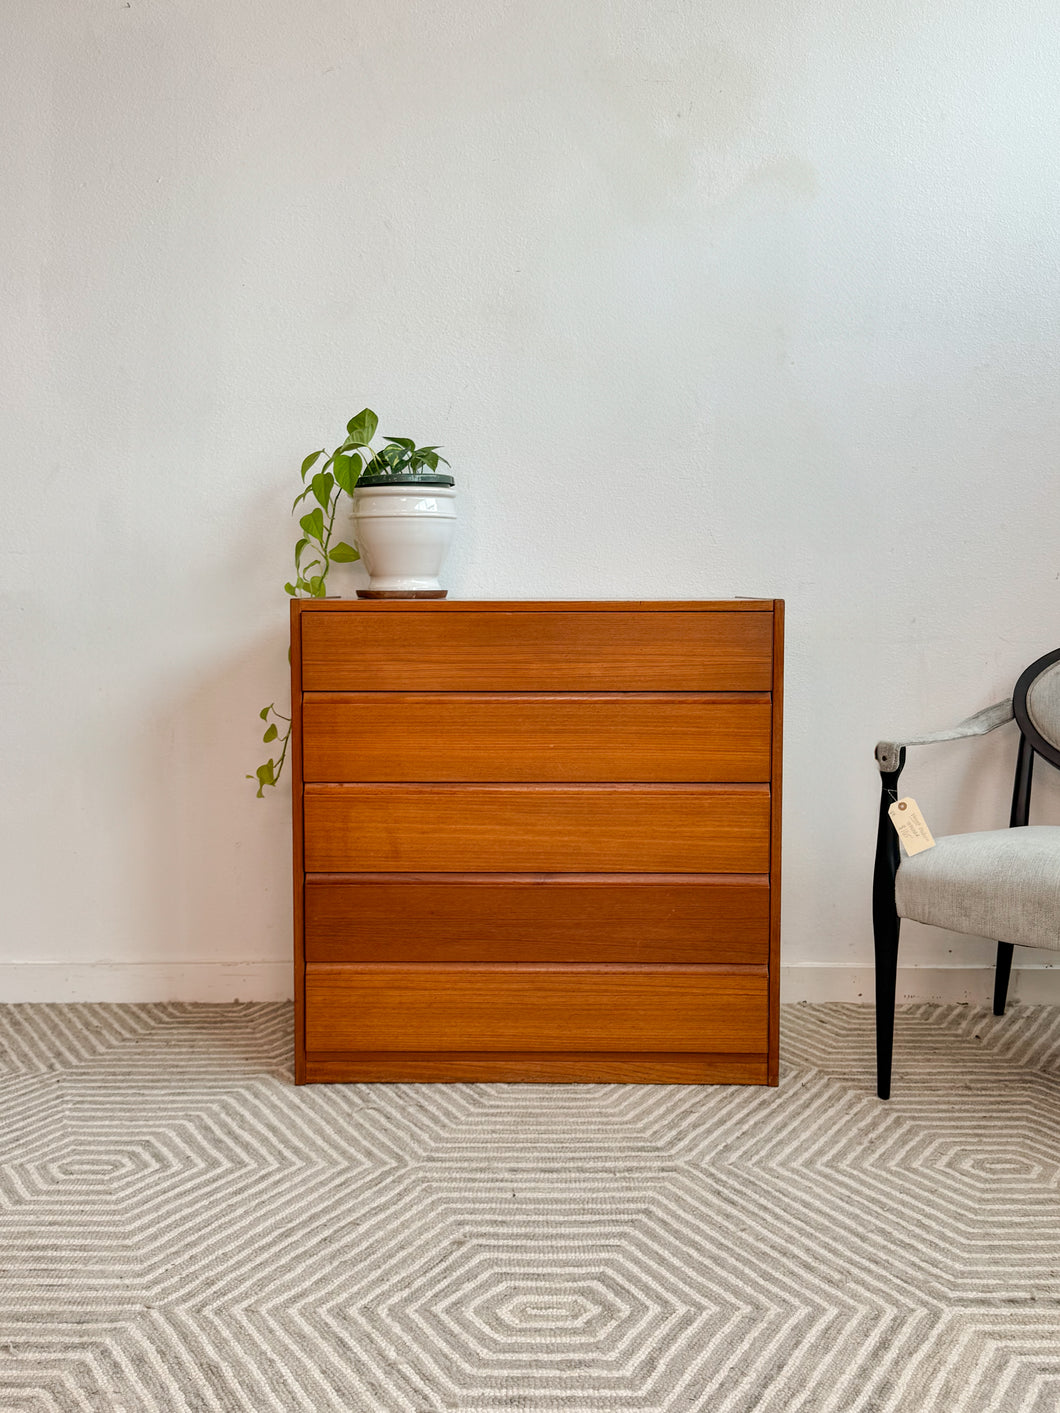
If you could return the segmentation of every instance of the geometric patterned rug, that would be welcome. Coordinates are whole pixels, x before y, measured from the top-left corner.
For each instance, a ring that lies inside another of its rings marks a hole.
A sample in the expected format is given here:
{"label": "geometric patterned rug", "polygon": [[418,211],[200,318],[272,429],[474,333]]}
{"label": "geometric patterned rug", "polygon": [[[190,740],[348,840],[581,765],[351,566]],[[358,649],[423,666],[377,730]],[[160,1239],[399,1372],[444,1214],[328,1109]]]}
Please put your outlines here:
{"label": "geometric patterned rug", "polygon": [[5,1413],[288,1413],[935,1413],[1055,1413],[1060,1404],[1060,1009],[1015,1006],[1003,1020],[970,1006],[906,1006],[898,1012],[893,1100],[874,1099],[872,1008],[845,1004],[784,1007],[781,1087],[422,1085],[292,1086],[289,1005],[81,1005],[0,1006],[0,1408]]}

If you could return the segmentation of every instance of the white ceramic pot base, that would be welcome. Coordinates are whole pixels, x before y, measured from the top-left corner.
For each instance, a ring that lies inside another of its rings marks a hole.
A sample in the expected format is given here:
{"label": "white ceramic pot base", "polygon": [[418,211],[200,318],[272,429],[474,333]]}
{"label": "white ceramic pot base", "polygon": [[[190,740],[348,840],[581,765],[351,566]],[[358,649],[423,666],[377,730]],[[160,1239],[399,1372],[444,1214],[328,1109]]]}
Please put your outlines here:
{"label": "white ceramic pot base", "polygon": [[455,490],[451,487],[400,485],[355,487],[353,502],[353,538],[370,577],[367,592],[359,592],[358,597],[445,597],[438,576],[451,540],[455,523]]}

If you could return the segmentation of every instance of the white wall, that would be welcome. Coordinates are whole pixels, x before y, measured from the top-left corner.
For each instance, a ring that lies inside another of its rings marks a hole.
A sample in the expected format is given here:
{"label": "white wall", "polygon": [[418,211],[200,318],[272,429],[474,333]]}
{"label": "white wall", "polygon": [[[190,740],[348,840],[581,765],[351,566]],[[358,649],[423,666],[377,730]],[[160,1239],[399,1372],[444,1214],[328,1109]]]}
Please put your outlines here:
{"label": "white wall", "polygon": [[[2,986],[8,997],[281,996],[288,987],[290,902],[287,793],[258,802],[243,775],[257,764],[256,709],[285,692],[289,506],[300,460],[368,402],[389,431],[445,443],[460,483],[464,518],[448,575],[452,594],[472,597],[781,595],[788,601],[785,959],[791,967],[821,966],[834,994],[856,995],[871,955],[867,902],[878,788],[870,751],[882,733],[943,726],[1007,693],[1022,665],[1057,643],[1060,266],[1057,259],[1060,29],[1051,0],[710,1],[524,0],[7,0],[2,12],[3,174],[2,648]],[[1014,742],[1011,727],[991,740],[919,756],[906,776],[936,832],[1005,822]],[[903,958],[926,968],[989,958],[989,950],[909,926]],[[1042,779],[1039,810],[1060,820],[1060,791]],[[817,994],[803,971],[793,994]]]}

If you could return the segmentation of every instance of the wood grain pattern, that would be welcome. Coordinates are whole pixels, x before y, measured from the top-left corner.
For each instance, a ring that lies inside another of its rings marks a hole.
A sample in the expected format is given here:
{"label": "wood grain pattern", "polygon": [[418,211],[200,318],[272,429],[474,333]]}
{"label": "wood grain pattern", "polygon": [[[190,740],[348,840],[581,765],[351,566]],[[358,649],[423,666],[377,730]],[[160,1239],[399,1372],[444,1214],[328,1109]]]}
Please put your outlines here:
{"label": "wood grain pattern", "polygon": [[309,1051],[364,1050],[442,1051],[634,1051],[765,1054],[768,1016],[768,979],[765,967],[740,971],[690,967],[627,968],[308,964],[306,970],[307,1024],[306,1046]]}
{"label": "wood grain pattern", "polygon": [[289,768],[292,785],[292,852],[294,895],[294,999],[295,1021],[295,1083],[306,1083],[304,982],[305,968],[304,931],[304,863],[302,791],[302,750],[303,734],[301,717],[303,698],[300,676],[302,619],[297,602],[292,600],[290,618],[291,650],[291,727]]}
{"label": "wood grain pattern", "polygon": [[475,694],[474,693],[306,694],[304,700],[304,777],[311,782],[441,781],[528,782],[761,782],[770,779],[770,694]]}
{"label": "wood grain pattern", "polygon": [[302,682],[305,691],[686,691],[767,691],[771,688],[772,612],[692,611],[530,612],[485,611],[438,614],[436,605],[420,604],[410,613],[407,600],[398,614],[385,614],[386,604],[366,603],[367,613],[303,613]]}
{"label": "wood grain pattern", "polygon": [[655,877],[607,875],[374,875],[308,875],[305,888],[305,949],[309,962],[485,962],[765,964],[769,945],[769,881],[767,876],[725,875],[664,875]]}
{"label": "wood grain pattern", "polygon": [[770,798],[767,785],[531,786],[521,785],[308,785],[304,789],[305,866],[308,872],[381,871],[408,872],[443,866],[450,872],[526,871],[764,873],[769,866]]}
{"label": "wood grain pattern", "polygon": [[778,599],[775,605],[773,655],[774,672],[772,687],[773,709],[771,736],[771,788],[772,798],[770,852],[771,898],[770,907],[770,976],[769,1059],[767,1083],[775,1087],[779,1081],[780,955],[781,941],[781,855],[782,833],[782,761],[784,642],[784,602]]}
{"label": "wood grain pattern", "polygon": [[572,1053],[510,1052],[476,1053],[468,1052],[315,1052],[308,1054],[306,1074],[308,1082],[388,1082],[425,1083],[470,1082],[691,1084],[765,1084],[767,1062],[764,1055],[578,1052]]}
{"label": "wood grain pattern", "polygon": [[292,603],[296,1080],[776,1083],[780,918],[779,894],[783,609],[781,601],[315,601]]}
{"label": "wood grain pattern", "polygon": [[718,612],[772,612],[775,600],[749,597],[721,600],[626,600],[612,599],[590,600],[513,600],[453,599],[425,604],[414,601],[366,602],[357,598],[344,598],[337,595],[321,599],[294,600],[300,613],[320,614],[358,612],[384,612],[391,613],[428,611],[442,614],[461,613],[499,612],[511,614],[539,613]]}

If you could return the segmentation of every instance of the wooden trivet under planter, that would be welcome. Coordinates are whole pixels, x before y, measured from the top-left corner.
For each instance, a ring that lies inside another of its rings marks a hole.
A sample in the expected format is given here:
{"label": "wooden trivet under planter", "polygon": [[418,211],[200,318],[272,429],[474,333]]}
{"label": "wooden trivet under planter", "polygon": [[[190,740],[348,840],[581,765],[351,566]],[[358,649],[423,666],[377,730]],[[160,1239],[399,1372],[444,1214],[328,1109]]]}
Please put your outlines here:
{"label": "wooden trivet under planter", "polygon": [[447,589],[432,589],[401,591],[357,589],[357,598],[376,600],[403,599],[444,599],[447,595]]}

